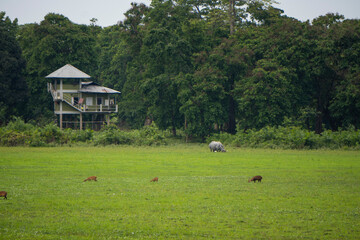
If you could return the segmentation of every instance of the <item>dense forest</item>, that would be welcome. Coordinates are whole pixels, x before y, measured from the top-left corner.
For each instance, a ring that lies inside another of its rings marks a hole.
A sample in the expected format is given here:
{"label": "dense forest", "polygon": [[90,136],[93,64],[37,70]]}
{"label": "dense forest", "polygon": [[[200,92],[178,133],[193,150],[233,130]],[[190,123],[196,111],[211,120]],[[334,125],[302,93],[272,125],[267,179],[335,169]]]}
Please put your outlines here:
{"label": "dense forest", "polygon": [[78,25],[62,14],[48,13],[40,23],[18,25],[17,20],[11,21],[3,11],[0,15],[0,124],[5,125],[14,117],[20,117],[27,122],[48,123],[54,121],[52,96],[47,92],[45,76],[68,63],[91,75],[94,81],[122,92],[118,99],[119,111],[116,117],[118,123],[133,129],[139,129],[144,125],[145,119],[152,119],[160,129],[166,129],[176,135],[179,128],[191,136],[204,138],[210,134],[224,132],[233,133],[279,126],[294,126],[319,133],[327,130],[360,129],[360,19],[346,19],[340,14],[330,14],[305,22],[286,16],[283,10],[276,8],[271,0],[256,1],[252,0],[153,0],[150,6],[133,3],[126,12],[124,20],[105,28],[96,25],[96,19],[92,19],[90,25]]}

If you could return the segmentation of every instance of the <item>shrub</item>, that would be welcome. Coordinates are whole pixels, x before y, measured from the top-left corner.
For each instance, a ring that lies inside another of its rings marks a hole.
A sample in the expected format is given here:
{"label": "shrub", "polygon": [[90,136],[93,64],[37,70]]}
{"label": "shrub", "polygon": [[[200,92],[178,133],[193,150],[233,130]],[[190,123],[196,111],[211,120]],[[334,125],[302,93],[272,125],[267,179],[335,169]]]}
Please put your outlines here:
{"label": "shrub", "polygon": [[4,129],[0,131],[0,144],[3,146],[11,146],[26,145],[31,140],[31,136],[28,134],[24,132],[22,132],[11,130]]}
{"label": "shrub", "polygon": [[220,141],[226,145],[231,145],[236,147],[271,148],[296,149],[312,149],[327,148],[331,149],[348,148],[359,148],[360,144],[360,131],[355,129],[344,131],[342,130],[335,132],[328,130],[325,131],[320,135],[312,131],[305,130],[300,127],[289,126],[283,127],[269,127],[269,126],[259,130],[251,129],[245,131],[238,129],[238,132],[234,136],[227,133],[215,134],[207,138],[207,142],[214,140]]}
{"label": "shrub", "polygon": [[42,141],[49,144],[50,143],[58,143],[62,144],[67,142],[68,140],[64,132],[60,130],[61,129],[54,124],[49,124],[40,129],[40,137]]}
{"label": "shrub", "polygon": [[[60,130],[55,124],[47,124],[42,128],[25,122],[19,118],[15,118],[6,126],[0,128],[0,146],[52,146],[60,144],[86,142],[87,144],[102,145],[163,145],[167,144],[167,137],[169,138],[171,134],[166,137],[164,131],[159,130],[154,123],[139,130],[125,131],[120,130],[114,125],[103,128],[100,132],[95,132],[91,130],[70,130],[72,129]],[[253,129],[243,130],[239,129],[235,135],[224,133],[211,135],[206,139],[207,143],[213,140],[220,141],[226,146],[261,148],[305,149],[317,149],[321,148],[336,149],[343,148],[360,149],[360,131],[353,128],[345,130],[334,131],[326,130],[320,135],[312,131],[305,130],[300,127],[289,126],[269,127],[269,126],[259,130]]]}
{"label": "shrub", "polygon": [[123,131],[115,127],[108,127],[96,133],[93,140],[94,145],[136,145],[157,145],[166,144],[164,133],[158,129],[155,124],[153,124],[149,126],[144,126],[141,130]]}
{"label": "shrub", "polygon": [[36,127],[34,125],[27,123],[26,123],[19,117],[14,117],[12,121],[8,123],[8,124],[5,128],[5,129],[20,132],[28,132],[33,131]]}
{"label": "shrub", "polygon": [[92,130],[87,129],[85,130],[79,130],[65,129],[64,131],[65,137],[69,140],[67,141],[72,143],[81,142],[89,142],[93,139],[94,131]]}
{"label": "shrub", "polygon": [[133,141],[133,137],[128,133],[124,131],[122,131],[118,129],[106,129],[96,133],[94,136],[93,142],[95,146],[100,145],[112,145],[127,144],[131,144]]}

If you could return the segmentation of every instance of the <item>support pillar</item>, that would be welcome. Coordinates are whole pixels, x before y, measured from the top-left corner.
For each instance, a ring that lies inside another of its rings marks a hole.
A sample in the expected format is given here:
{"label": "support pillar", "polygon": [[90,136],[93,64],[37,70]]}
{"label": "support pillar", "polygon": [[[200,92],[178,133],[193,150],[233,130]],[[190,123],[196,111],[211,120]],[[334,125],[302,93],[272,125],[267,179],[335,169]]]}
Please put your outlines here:
{"label": "support pillar", "polygon": [[60,130],[64,129],[63,128],[63,118],[61,117],[63,117],[61,113],[59,116],[60,126]]}
{"label": "support pillar", "polygon": [[107,126],[111,125],[110,124],[110,115],[108,114],[107,113],[106,118]]}
{"label": "support pillar", "polygon": [[60,130],[64,129],[63,128],[63,117],[62,119],[63,115],[62,117],[63,105],[62,106],[63,102],[61,100],[60,105],[60,116],[59,114],[60,120]]}
{"label": "support pillar", "polygon": [[80,113],[80,130],[82,130],[83,126],[82,117],[82,113]]}

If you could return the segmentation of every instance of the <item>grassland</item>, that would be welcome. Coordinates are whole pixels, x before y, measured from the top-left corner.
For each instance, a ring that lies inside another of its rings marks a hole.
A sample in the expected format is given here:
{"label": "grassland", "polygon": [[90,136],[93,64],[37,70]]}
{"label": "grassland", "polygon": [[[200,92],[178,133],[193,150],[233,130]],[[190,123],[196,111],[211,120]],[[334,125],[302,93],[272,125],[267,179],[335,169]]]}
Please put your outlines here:
{"label": "grassland", "polygon": [[[355,151],[297,151],[241,149],[228,149],[228,153],[211,153],[205,145],[179,145],[163,147],[119,147],[89,148],[85,147],[67,148],[0,148],[0,190],[8,191],[8,200],[0,200],[0,239],[360,239],[360,153]],[[263,175],[262,183],[247,183],[248,178],[256,175]],[[99,177],[97,182],[82,182],[86,178],[93,175]],[[159,183],[150,183],[151,178],[159,176]]]}

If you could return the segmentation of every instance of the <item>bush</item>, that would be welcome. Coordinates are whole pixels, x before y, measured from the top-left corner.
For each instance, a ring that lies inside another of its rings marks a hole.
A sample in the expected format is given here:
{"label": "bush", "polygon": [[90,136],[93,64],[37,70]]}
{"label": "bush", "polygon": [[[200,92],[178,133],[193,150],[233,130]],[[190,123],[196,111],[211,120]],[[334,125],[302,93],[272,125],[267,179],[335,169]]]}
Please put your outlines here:
{"label": "bush", "polygon": [[139,131],[139,138],[137,138],[137,141],[138,145],[165,145],[166,143],[165,136],[163,132],[158,129],[154,122],[151,125],[145,126]]}
{"label": "bush", "polygon": [[122,131],[118,129],[106,129],[96,133],[94,136],[93,142],[95,146],[100,145],[116,145],[125,144],[130,145],[133,141],[133,136],[129,133]]}
{"label": "bush", "polygon": [[67,142],[67,139],[65,133],[59,129],[55,124],[49,124],[41,128],[25,122],[19,118],[15,118],[14,120],[9,123],[6,127],[0,128],[0,144],[4,146],[45,146],[59,144],[63,144]]}
{"label": "bush", "polygon": [[227,133],[215,134],[208,138],[207,142],[214,140],[220,141],[226,145],[231,145],[235,147],[269,148],[298,149],[313,149],[326,148],[331,149],[348,148],[359,149],[360,143],[360,131],[355,129],[344,131],[342,130],[335,132],[328,130],[325,131],[320,135],[312,131],[305,130],[300,127],[296,127],[288,126],[284,127],[280,126],[281,127],[268,127],[258,130],[250,129],[246,131],[238,129],[238,132],[234,136]]}
{"label": "bush", "polygon": [[22,119],[18,117],[14,117],[12,121],[8,123],[8,125],[4,127],[6,130],[10,130],[18,132],[29,132],[33,131],[36,127],[34,125],[27,123],[25,123]]}
{"label": "bush", "polygon": [[82,142],[91,142],[93,138],[94,132],[93,130],[87,130],[89,129],[83,130],[79,130],[65,129],[64,131],[65,137],[69,140],[67,141],[71,143]]}
{"label": "bush", "polygon": [[165,138],[163,133],[156,127],[157,126],[153,124],[149,126],[145,126],[140,130],[126,131],[122,131],[115,127],[108,127],[96,133],[94,136],[93,142],[95,146],[100,145],[159,145],[166,144]]}
{"label": "bush", "polygon": [[[48,124],[41,128],[25,122],[19,118],[13,118],[15,119],[6,126],[0,128],[0,146],[30,146],[34,147],[43,146],[52,146],[84,142],[85,144],[102,145],[139,145],[163,145],[167,144],[167,138],[164,132],[160,130],[154,123],[139,130],[125,131],[120,130],[114,125],[103,128],[100,132],[95,132],[91,130],[70,130],[72,129],[60,130],[55,124]],[[237,133],[233,135],[226,133],[212,135],[207,138],[207,142],[214,140],[222,142],[226,146],[243,147],[264,148],[303,149],[317,149],[321,148],[336,149],[360,149],[360,131],[353,128],[345,130],[341,129],[337,132],[326,130],[320,135],[312,131],[305,130],[300,127],[288,126],[281,126],[279,127],[266,127],[260,130],[250,129],[246,131],[239,129]]]}
{"label": "bush", "polygon": [[20,132],[12,130],[2,129],[0,132],[0,144],[3,146],[14,146],[25,145],[31,140],[31,136],[27,134],[24,132]]}
{"label": "bush", "polygon": [[62,144],[67,142],[68,140],[64,132],[60,130],[61,129],[54,124],[49,124],[42,128],[41,128],[40,132],[40,136],[39,136],[42,141],[49,144],[50,143],[58,143]]}

